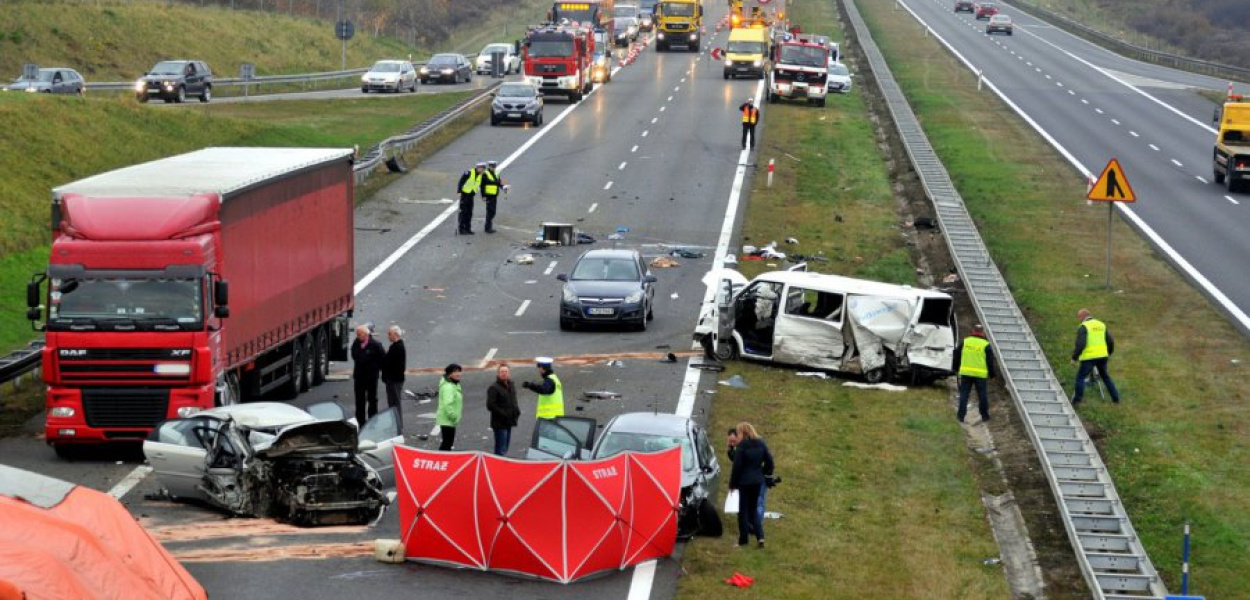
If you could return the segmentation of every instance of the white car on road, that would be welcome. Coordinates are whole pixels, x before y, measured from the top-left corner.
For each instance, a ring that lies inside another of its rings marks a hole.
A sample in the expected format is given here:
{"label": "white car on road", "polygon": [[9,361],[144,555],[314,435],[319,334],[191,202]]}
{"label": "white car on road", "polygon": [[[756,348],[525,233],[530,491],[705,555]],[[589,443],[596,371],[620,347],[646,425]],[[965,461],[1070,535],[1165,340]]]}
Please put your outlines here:
{"label": "white car on road", "polygon": [[843,63],[837,62],[830,62],[829,65],[827,79],[827,92],[848,93],[852,90],[852,76],[847,68]]}
{"label": "white car on road", "polygon": [[521,58],[516,52],[515,45],[507,43],[492,43],[483,48],[474,61],[474,68],[477,74],[490,74],[492,67],[492,57],[494,53],[499,52],[504,53],[503,74],[519,73],[521,69]]}

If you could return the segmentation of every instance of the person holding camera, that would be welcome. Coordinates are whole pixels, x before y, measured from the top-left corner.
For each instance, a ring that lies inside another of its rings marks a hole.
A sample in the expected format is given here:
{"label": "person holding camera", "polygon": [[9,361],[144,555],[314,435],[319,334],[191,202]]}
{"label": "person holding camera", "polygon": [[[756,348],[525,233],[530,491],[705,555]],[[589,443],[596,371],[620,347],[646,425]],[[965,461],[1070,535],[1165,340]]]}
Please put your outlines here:
{"label": "person holding camera", "polygon": [[773,456],[767,446],[750,423],[742,422],[736,427],[737,441],[732,447],[733,462],[729,484],[729,490],[737,490],[739,498],[738,524],[739,532],[738,547],[748,544],[750,533],[755,533],[759,547],[764,547],[765,539],[763,528],[762,497],[766,482],[772,481],[775,485]]}

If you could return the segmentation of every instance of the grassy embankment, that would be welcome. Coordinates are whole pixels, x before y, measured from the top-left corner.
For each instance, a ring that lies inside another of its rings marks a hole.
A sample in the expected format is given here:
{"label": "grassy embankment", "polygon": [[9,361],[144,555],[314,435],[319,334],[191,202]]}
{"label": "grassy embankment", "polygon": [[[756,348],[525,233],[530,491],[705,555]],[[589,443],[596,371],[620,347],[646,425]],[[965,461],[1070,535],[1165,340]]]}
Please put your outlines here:
{"label": "grassy embankment", "polygon": [[[999,553],[982,510],[973,462],[959,427],[953,422],[948,390],[938,385],[899,393],[842,387],[839,380],[822,381],[796,377],[795,371],[734,362],[719,379],[741,373],[752,389],[717,388],[709,425],[714,440],[722,440],[724,430],[744,419],[756,424],[776,455],[784,483],[770,492],[768,508],[786,515],[782,519],[765,521],[770,547],[735,549],[736,521],[727,519],[724,539],[700,539],[688,547],[683,562],[689,574],[680,581],[678,597],[684,600],[715,599],[729,593],[742,598],[834,599],[845,598],[1005,598],[1009,593],[1000,569],[980,562]],[[900,235],[896,203],[864,101],[858,92],[832,98],[825,109],[800,105],[767,105],[762,112],[765,125],[757,160],[762,166],[772,156],[779,162],[774,187],[766,189],[763,168],[755,178],[742,231],[743,243],[760,245],[793,236],[802,243],[782,250],[823,255],[830,261],[813,263],[813,270],[902,283],[917,283],[904,238]],[[802,28],[842,38],[831,2],[802,2],[792,9]],[[728,591],[722,580],[738,571],[757,579],[752,589]],[[741,269],[749,276],[769,268],[764,264],[744,262]]]}
{"label": "grassy embankment", "polygon": [[[977,92],[974,78],[933,39],[919,35],[917,22],[883,2],[858,2],[875,37],[968,206],[1047,355],[1070,392],[1076,369],[1068,362],[1079,307],[1087,307],[1109,323],[1118,344],[1111,370],[1125,399],[1119,407],[1099,400],[1096,393],[1080,410],[1107,463],[1139,534],[1170,588],[1178,588],[1182,525],[1188,520],[1195,528],[1191,588],[1208,597],[1240,597],[1250,584],[1250,422],[1250,388],[1245,381],[1250,345],[1201,295],[1162,260],[1123,221],[1115,220],[1112,291],[1104,291],[1105,207],[1086,207],[1082,177],[988,91]],[[1164,201],[1144,194],[1140,202]]]}

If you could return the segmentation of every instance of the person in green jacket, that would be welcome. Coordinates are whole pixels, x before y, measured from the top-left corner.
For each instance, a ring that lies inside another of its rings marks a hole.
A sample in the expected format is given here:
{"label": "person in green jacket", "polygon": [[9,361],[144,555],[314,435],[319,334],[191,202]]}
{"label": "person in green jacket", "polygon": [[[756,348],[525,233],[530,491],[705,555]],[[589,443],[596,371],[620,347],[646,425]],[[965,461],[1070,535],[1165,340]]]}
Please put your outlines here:
{"label": "person in green jacket", "polygon": [[462,367],[458,364],[452,363],[445,368],[445,374],[439,385],[438,400],[438,407],[436,417],[436,424],[440,427],[441,442],[439,451],[452,451],[455,438],[456,430],[462,415],[463,395],[460,381],[462,373]]}

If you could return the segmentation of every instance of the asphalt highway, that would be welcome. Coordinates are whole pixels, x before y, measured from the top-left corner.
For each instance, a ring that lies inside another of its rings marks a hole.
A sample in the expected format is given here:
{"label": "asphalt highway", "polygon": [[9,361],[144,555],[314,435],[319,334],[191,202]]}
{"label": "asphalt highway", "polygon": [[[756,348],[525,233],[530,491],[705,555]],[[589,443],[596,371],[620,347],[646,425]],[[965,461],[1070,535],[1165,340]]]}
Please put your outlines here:
{"label": "asphalt highway", "polygon": [[[1195,92],[1200,89],[1225,91],[1228,82],[1126,59],[1008,6],[1001,7],[1015,22],[1014,36],[986,36],[984,24],[966,13],[955,14],[949,0],[902,0],[901,4],[923,22],[1014,104],[1014,109],[1051,138],[1053,143],[1077,169],[1096,178],[1111,157],[1119,160],[1138,200],[1130,206],[1116,204],[1125,218],[1198,287],[1245,333],[1250,333],[1250,281],[1245,277],[1250,253],[1250,194],[1230,193],[1212,179],[1212,152],[1216,131],[1212,124],[1214,106]],[[1091,219],[1105,218],[1105,207],[1089,207]]]}
{"label": "asphalt highway", "polygon": [[[542,128],[480,124],[360,207],[356,215],[357,319],[375,324],[380,335],[393,322],[405,327],[410,370],[404,407],[406,441],[415,447],[437,448],[438,435],[432,435],[435,404],[420,394],[435,389],[442,366],[455,361],[466,367],[464,419],[458,433],[456,450],[489,450],[491,445],[485,399],[494,361],[515,361],[514,378],[535,379],[534,356],[554,356],[565,387],[567,413],[605,421],[619,412],[676,411],[702,420],[716,387],[714,377],[688,368],[692,331],[705,291],[700,280],[734,234],[740,190],[749,184],[755,158],[740,151],[737,106],[763,89],[759,81],[722,81],[720,65],[709,61],[706,42],[702,53],[646,51],[578,105],[550,99]],[[161,500],[158,486],[135,451],[114,450],[80,461],[61,461],[37,438],[42,425],[35,421],[24,436],[0,440],[4,462],[113,493],[180,559],[215,598],[335,598],[350,594],[380,599],[419,596],[426,598],[671,598],[681,566],[668,559],[568,586],[412,564],[391,567],[372,560],[372,539],[400,537],[396,510],[372,528],[290,529],[265,520],[229,519],[210,508]],[[567,271],[581,251],[612,246],[639,249],[648,261],[678,246],[706,253],[702,259],[676,258],[680,266],[652,271],[659,279],[653,320],[646,332],[618,330],[560,332],[556,318],[561,285],[554,277]],[[460,172],[487,158],[499,160],[511,192],[501,200],[496,235],[484,235],[480,203],[472,237],[455,235],[454,190]],[[594,245],[536,250],[526,247],[544,221],[569,222],[598,240]],[[333,398],[352,410],[349,364],[334,364],[334,380],[297,399],[296,405]],[[522,417],[509,455],[522,457],[533,430],[535,396],[522,390]],[[582,401],[581,393],[594,389],[620,393],[619,401]],[[715,23],[726,7],[708,5],[709,22]],[[659,360],[670,351],[682,356],[676,363]],[[525,253],[534,256],[532,265],[516,260]],[[767,107],[760,132],[766,135]]]}

